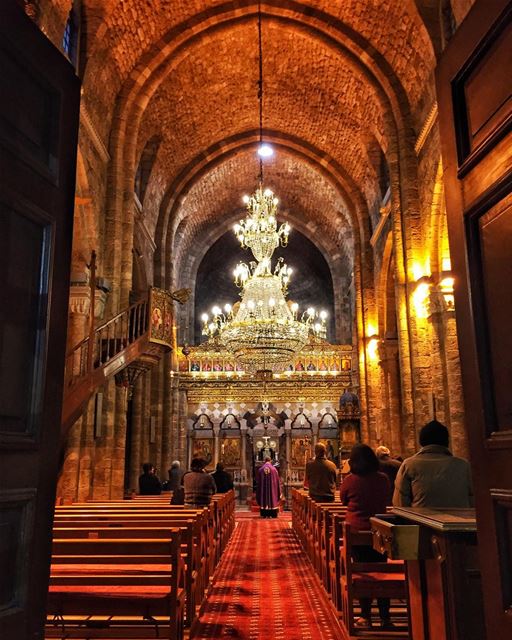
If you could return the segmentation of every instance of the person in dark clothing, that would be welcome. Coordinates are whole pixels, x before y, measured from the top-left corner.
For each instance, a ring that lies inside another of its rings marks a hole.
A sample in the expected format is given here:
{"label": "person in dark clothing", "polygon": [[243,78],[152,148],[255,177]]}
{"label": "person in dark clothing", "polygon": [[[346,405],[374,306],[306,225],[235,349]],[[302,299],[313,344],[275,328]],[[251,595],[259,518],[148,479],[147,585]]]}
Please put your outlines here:
{"label": "person in dark clothing", "polygon": [[388,504],[391,505],[393,496],[394,486],[396,477],[401,464],[398,460],[391,458],[389,449],[384,446],[380,446],[375,450],[379,463],[379,471],[386,474],[390,483],[390,494]]}
{"label": "person in dark clothing", "polygon": [[[379,462],[375,453],[368,445],[358,444],[353,447],[350,455],[349,462],[351,472],[344,480],[341,487],[340,496],[342,504],[347,505],[346,521],[354,531],[370,530],[370,517],[378,513],[385,513],[390,493],[390,487],[388,477],[383,473],[379,472]],[[386,561],[386,556],[376,551],[370,546],[354,547],[353,558],[358,562],[381,562]],[[395,628],[390,619],[390,598],[377,598],[382,630]],[[355,623],[357,627],[366,628],[371,628],[371,598],[360,598],[361,616]]]}
{"label": "person in dark clothing", "polygon": [[139,478],[139,495],[160,495],[162,490],[160,481],[156,474],[156,468],[150,463],[145,463],[142,465],[143,473]]}
{"label": "person in dark clothing", "polygon": [[184,489],[184,501],[185,505],[195,508],[206,506],[210,504],[212,495],[217,492],[216,484],[212,476],[204,471],[207,461],[201,458],[194,458],[191,462],[191,470],[184,474],[182,481]]}
{"label": "person in dark clothing", "polygon": [[219,462],[216,466],[216,471],[212,475],[216,485],[217,493],[226,493],[231,490],[234,486],[232,477],[230,473],[225,471],[223,464]]}
{"label": "person in dark clothing", "polygon": [[183,472],[181,469],[179,461],[176,460],[172,462],[171,467],[168,471],[169,478],[168,489],[173,492],[179,489],[182,484],[182,480]]}

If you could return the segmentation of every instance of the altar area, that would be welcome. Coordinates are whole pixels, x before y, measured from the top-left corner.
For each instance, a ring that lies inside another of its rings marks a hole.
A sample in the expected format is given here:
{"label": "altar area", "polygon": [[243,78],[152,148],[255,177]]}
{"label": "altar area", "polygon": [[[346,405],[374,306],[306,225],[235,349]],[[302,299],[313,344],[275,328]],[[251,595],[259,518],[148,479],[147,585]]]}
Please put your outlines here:
{"label": "altar area", "polygon": [[298,353],[293,363],[282,373],[263,371],[251,374],[240,370],[231,355],[220,350],[210,350],[205,346],[186,349],[186,356],[181,351],[176,374],[179,389],[186,395],[186,418],[187,466],[195,456],[208,460],[208,470],[213,471],[217,462],[221,462],[233,476],[238,500],[243,505],[252,495],[255,473],[266,457],[270,457],[280,473],[285,499],[289,498],[293,487],[302,486],[306,462],[313,457],[314,445],[320,441],[325,443],[328,458],[337,464],[348,455],[351,447],[360,440],[359,427],[359,404],[357,396],[357,378],[352,366],[353,358],[352,345],[334,345],[316,342]]}

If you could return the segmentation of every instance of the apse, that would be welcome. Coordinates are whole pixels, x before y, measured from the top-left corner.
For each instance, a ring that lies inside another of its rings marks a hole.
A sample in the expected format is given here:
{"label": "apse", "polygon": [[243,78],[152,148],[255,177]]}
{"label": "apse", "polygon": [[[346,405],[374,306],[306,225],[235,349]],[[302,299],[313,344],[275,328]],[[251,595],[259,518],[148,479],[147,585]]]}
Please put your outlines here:
{"label": "apse", "polygon": [[[334,295],[332,279],[329,267],[324,257],[315,244],[298,231],[292,228],[287,246],[276,250],[273,265],[278,257],[283,257],[286,264],[293,269],[289,288],[288,299],[298,303],[301,311],[311,306],[328,312],[327,330],[327,340],[334,342],[335,335],[334,312]],[[240,261],[248,263],[252,257],[249,251],[242,249],[231,229],[219,238],[206,253],[200,264],[197,274],[195,290],[194,327],[194,343],[198,344],[206,339],[201,335],[201,314],[205,312],[209,313],[214,305],[222,306],[228,302],[232,304],[238,301],[240,289],[234,285],[233,270]]]}

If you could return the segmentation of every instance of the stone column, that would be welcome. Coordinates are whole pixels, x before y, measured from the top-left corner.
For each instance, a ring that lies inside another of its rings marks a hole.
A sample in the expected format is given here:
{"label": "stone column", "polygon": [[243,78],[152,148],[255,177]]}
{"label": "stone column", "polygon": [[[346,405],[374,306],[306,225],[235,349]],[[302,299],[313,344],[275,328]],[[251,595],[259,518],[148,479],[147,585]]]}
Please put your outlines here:
{"label": "stone column", "polygon": [[188,405],[186,392],[180,389],[178,396],[178,428],[177,432],[178,440],[178,459],[185,459],[186,453],[186,444],[187,422]]}
{"label": "stone column", "polygon": [[247,422],[244,418],[240,420],[241,444],[241,460],[242,464],[241,469],[245,471],[245,476],[247,473],[247,453],[246,449],[247,445]]}
{"label": "stone column", "polygon": [[214,438],[214,454],[213,465],[215,466],[220,460],[220,426],[215,424],[213,428]]}
{"label": "stone column", "polygon": [[[451,448],[456,455],[468,457],[467,436],[464,423],[464,405],[458,343],[455,318],[455,310],[452,303],[453,298],[448,298],[451,304],[447,304],[445,296],[439,285],[433,285],[430,294],[429,317],[436,337],[441,365],[442,387],[436,394],[437,407],[443,411],[438,411],[437,419],[444,420],[450,431]],[[443,397],[438,397],[441,390]]]}
{"label": "stone column", "polygon": [[162,377],[163,381],[162,398],[162,431],[161,454],[161,468],[168,470],[173,459],[172,454],[172,445],[171,441],[172,437],[171,410],[171,379],[172,373],[170,369],[170,355],[166,353],[162,359]]}
{"label": "stone column", "polygon": [[144,378],[140,377],[136,382],[132,400],[131,441],[129,484],[128,488],[132,491],[138,491],[138,478],[141,472],[141,466],[143,462],[141,457],[142,419],[142,399],[144,384]]}
{"label": "stone column", "polygon": [[190,468],[192,457],[193,443],[193,439],[194,435],[192,429],[191,429],[187,431],[187,442],[186,461],[187,469],[191,469]]}
{"label": "stone column", "polygon": [[400,409],[401,405],[400,380],[398,364],[398,341],[395,339],[385,339],[379,343],[379,363],[381,367],[383,376],[382,395],[382,421],[379,441],[389,447],[394,455],[402,454],[402,436],[401,413]]}
{"label": "stone column", "polygon": [[285,421],[285,425],[286,451],[286,458],[288,466],[288,470],[289,472],[291,461],[291,419],[286,419]]}
{"label": "stone column", "polygon": [[[57,496],[61,498],[68,503],[76,500],[78,495],[80,455],[83,423],[83,419],[81,416],[70,429],[66,441],[64,459],[57,490]],[[70,289],[67,343],[69,350],[78,344],[88,335],[90,306],[90,286],[85,280],[83,284],[72,285]],[[75,362],[66,362],[67,367],[71,366],[74,375],[80,375],[80,351],[77,355]]]}
{"label": "stone column", "polygon": [[[79,470],[78,490],[77,501],[85,501],[91,498],[94,478],[94,468],[95,430],[96,395],[91,398],[88,404],[87,410],[83,417]],[[104,392],[101,387],[98,392]]]}

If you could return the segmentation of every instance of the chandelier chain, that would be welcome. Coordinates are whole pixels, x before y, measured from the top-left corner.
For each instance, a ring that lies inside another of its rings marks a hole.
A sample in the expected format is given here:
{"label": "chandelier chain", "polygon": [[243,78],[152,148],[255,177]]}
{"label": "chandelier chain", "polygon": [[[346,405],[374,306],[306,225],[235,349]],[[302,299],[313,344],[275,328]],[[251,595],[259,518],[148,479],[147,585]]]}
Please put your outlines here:
{"label": "chandelier chain", "polygon": [[[258,1],[258,42],[259,64],[258,96],[259,104],[259,144],[261,147],[263,140],[263,93],[264,89],[263,84],[263,59],[262,36],[262,24],[261,1]],[[259,162],[259,179],[260,187],[263,183],[263,161],[260,155]]]}

